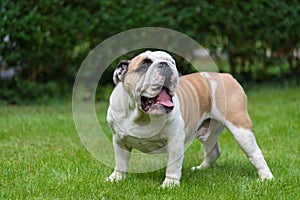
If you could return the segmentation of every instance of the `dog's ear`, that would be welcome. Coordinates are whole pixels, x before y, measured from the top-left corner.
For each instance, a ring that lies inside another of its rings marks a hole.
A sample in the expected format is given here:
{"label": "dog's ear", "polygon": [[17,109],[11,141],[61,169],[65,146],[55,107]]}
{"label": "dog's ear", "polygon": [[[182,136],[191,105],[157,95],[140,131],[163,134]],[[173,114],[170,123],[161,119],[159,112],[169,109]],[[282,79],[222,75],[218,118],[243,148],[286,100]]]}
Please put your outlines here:
{"label": "dog's ear", "polygon": [[123,60],[121,61],[120,61],[115,70],[113,76],[113,80],[116,85],[120,82],[122,82],[124,78],[124,76],[126,73],[128,69],[128,66],[130,62],[130,60]]}

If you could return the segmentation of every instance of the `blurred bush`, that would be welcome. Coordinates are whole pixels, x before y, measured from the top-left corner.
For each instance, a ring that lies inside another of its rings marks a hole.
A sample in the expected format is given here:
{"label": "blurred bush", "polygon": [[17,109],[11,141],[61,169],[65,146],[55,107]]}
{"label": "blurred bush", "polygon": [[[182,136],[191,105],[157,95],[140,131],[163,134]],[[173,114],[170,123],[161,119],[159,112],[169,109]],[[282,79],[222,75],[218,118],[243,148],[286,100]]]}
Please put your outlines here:
{"label": "blurred bush", "polygon": [[[172,0],[158,1],[154,0],[146,1],[132,1],[120,0],[116,1],[104,0],[98,1],[94,0],[88,1],[49,0],[41,1],[30,0],[26,1],[2,0],[0,9],[0,70],[3,71],[10,68],[20,68],[20,75],[10,80],[0,80],[0,99],[8,103],[17,103],[28,102],[55,96],[70,96],[75,75],[81,63],[90,50],[107,38],[119,32],[138,27],[155,26],[173,29],[189,35],[210,51],[217,61],[220,54],[227,55],[228,61],[217,62],[222,71],[228,71],[242,81],[252,80],[257,81],[279,79],[293,80],[300,83],[300,17],[299,19],[300,5],[297,0],[285,1],[276,0],[246,1],[230,0],[216,1],[182,1]],[[106,79],[104,83],[110,85],[111,81]],[[186,63],[179,59],[178,63]]]}

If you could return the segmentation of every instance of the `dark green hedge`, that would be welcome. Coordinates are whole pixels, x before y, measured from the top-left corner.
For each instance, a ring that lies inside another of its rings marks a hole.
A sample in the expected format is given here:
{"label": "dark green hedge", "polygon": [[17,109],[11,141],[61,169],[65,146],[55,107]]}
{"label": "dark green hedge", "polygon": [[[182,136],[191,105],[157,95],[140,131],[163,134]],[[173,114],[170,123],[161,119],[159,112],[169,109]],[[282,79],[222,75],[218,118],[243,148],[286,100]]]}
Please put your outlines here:
{"label": "dark green hedge", "polygon": [[[53,96],[69,96],[76,72],[84,58],[90,50],[102,41],[115,34],[133,28],[148,26],[156,26],[170,28],[189,35],[210,50],[212,54],[223,53],[228,55],[228,68],[221,62],[220,66],[222,70],[228,71],[240,79],[262,81],[264,77],[294,79],[299,81],[300,73],[300,58],[293,53],[300,50],[300,5],[297,0],[291,1],[272,0],[248,1],[229,0],[217,1],[178,1],[172,0],[158,1],[154,0],[146,1],[107,0],[95,1],[78,1],[56,0],[34,1],[35,0],[22,1],[2,0],[0,9],[0,43],[1,69],[18,66],[21,68],[21,75],[15,80],[0,80],[0,100],[10,103],[22,103],[24,99],[34,100],[44,95]],[[26,90],[25,94],[19,95],[22,90]]]}

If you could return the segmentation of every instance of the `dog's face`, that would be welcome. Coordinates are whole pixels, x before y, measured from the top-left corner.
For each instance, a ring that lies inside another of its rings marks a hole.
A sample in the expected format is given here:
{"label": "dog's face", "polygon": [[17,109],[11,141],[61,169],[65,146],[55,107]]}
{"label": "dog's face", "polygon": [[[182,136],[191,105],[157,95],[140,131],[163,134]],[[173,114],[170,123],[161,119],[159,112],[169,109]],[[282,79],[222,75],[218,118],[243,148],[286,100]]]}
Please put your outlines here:
{"label": "dog's face", "polygon": [[142,53],[135,57],[130,61],[121,61],[118,65],[114,73],[114,80],[115,84],[122,82],[127,93],[135,100],[137,107],[145,113],[150,114],[163,114],[171,112],[173,110],[174,106],[172,98],[175,94],[179,79],[179,78],[174,59],[168,54],[166,52],[158,51],[150,52],[152,51],[147,51]]}

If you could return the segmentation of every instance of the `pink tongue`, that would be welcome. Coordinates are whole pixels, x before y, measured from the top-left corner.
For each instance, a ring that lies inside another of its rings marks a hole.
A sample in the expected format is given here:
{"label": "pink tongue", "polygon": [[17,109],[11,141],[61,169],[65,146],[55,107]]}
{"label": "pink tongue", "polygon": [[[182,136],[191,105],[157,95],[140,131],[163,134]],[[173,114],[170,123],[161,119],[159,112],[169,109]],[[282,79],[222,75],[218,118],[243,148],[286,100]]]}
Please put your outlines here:
{"label": "pink tongue", "polygon": [[171,98],[168,94],[166,89],[164,87],[159,94],[157,98],[157,103],[158,103],[164,106],[169,107],[174,107],[174,105],[172,101],[171,102]]}

